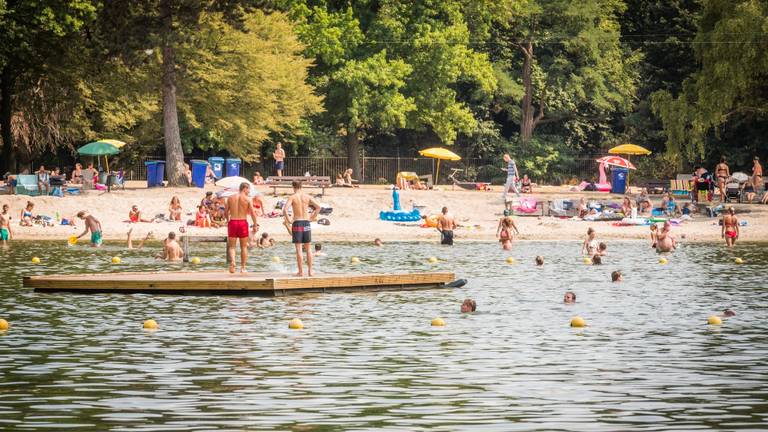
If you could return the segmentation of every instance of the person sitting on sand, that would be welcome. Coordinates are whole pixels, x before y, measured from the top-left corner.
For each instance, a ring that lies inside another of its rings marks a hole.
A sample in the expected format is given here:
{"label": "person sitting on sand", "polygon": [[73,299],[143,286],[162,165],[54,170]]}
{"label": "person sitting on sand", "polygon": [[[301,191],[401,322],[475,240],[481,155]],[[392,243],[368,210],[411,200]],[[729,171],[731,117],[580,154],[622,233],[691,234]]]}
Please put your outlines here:
{"label": "person sitting on sand", "polygon": [[353,169],[352,168],[348,168],[343,174],[344,184],[345,187],[357,187],[359,186],[355,184],[356,182],[357,181],[352,178],[353,173]]}
{"label": "person sitting on sand", "polygon": [[257,195],[252,197],[252,204],[256,213],[258,217],[264,216],[265,212],[264,211],[264,204],[260,196]]}
{"label": "person sitting on sand", "polygon": [[34,216],[32,212],[34,208],[34,203],[30,201],[27,201],[26,207],[21,211],[20,216],[20,226],[33,226]]}
{"label": "person sitting on sand", "polygon": [[183,210],[178,196],[173,196],[170,203],[169,208],[169,219],[173,221],[180,221]]}
{"label": "person sitting on sand", "polygon": [[722,227],[721,232],[721,237],[724,238],[728,247],[733,247],[740,234],[738,221],[735,215],[735,209],[731,206],[724,215],[721,222]]}
{"label": "person sitting on sand", "polygon": [[344,186],[344,180],[343,175],[342,173],[338,173],[336,177],[335,184],[335,186],[342,187]]}
{"label": "person sitting on sand", "polygon": [[72,184],[83,184],[83,171],[82,164],[78,163],[76,163],[74,169],[71,174],[71,180],[70,180]]}
{"label": "person sitting on sand", "polygon": [[175,232],[169,232],[168,237],[164,240],[163,245],[163,250],[161,258],[167,261],[181,261],[183,258],[183,251],[181,247],[177,241]]}
{"label": "person sitting on sand", "polygon": [[196,214],[195,221],[195,226],[202,228],[211,228],[211,222],[208,214],[207,207],[202,204],[198,206],[198,210]]}
{"label": "person sitting on sand", "polygon": [[214,207],[214,203],[213,192],[211,191],[207,191],[204,198],[201,201],[200,205],[204,206],[209,213],[213,211]]}
{"label": "person sitting on sand", "polygon": [[665,215],[669,216],[673,216],[675,207],[676,207],[676,203],[674,198],[670,192],[667,192],[664,196],[662,200],[661,208]]}
{"label": "person sitting on sand", "polygon": [[4,204],[2,208],[2,212],[0,214],[0,241],[4,247],[8,242],[13,239],[13,235],[10,223],[11,217],[9,213],[9,204]]}
{"label": "person sitting on sand", "polygon": [[535,262],[536,266],[543,266],[544,264],[544,260],[543,256],[536,256],[535,258]]}
{"label": "person sitting on sand", "polygon": [[521,193],[532,193],[532,183],[530,179],[527,174],[524,174],[521,181]]}
{"label": "person sitting on sand", "polygon": [[209,214],[211,222],[211,226],[215,228],[219,228],[227,225],[226,212],[226,205],[224,199],[218,197],[214,200],[213,209]]}
{"label": "person sitting on sand", "polygon": [[374,246],[379,247],[381,247],[383,244],[382,240],[380,238],[376,238],[374,241]]}
{"label": "person sitting on sand", "polygon": [[669,221],[665,221],[662,230],[657,235],[657,247],[656,245],[657,252],[669,252],[673,251],[676,247],[676,240],[674,236],[671,231],[671,225]]}
{"label": "person sitting on sand", "polygon": [[612,282],[620,282],[624,279],[623,278],[621,271],[617,270],[611,273],[611,278]]}
{"label": "person sitting on sand", "polygon": [[587,235],[583,243],[582,250],[582,254],[589,256],[594,256],[598,249],[598,243],[596,239],[596,233],[594,229],[590,227],[587,232]]}
{"label": "person sitting on sand", "polygon": [[496,235],[501,243],[504,250],[511,250],[512,246],[513,234],[513,230],[515,235],[519,235],[519,232],[513,219],[511,216],[503,216],[500,220],[497,229]]}
{"label": "person sitting on sand", "polygon": [[467,298],[463,302],[460,307],[461,313],[469,313],[476,312],[477,307],[475,301],[471,299]]}
{"label": "person sitting on sand", "polygon": [[263,177],[260,173],[261,172],[256,171],[253,177],[253,184],[256,185],[261,185],[265,183],[265,181]]}
{"label": "person sitting on sand", "polygon": [[642,214],[646,213],[651,212],[652,208],[652,203],[647,194],[644,188],[643,190],[637,199],[636,202],[638,208],[638,212]]}
{"label": "person sitting on sand", "polygon": [[100,247],[102,244],[102,227],[100,222],[93,216],[86,211],[81,211],[77,213],[77,217],[85,222],[85,230],[76,238],[78,239],[82,237],[90,231],[91,235],[90,244],[91,242],[91,247]]}
{"label": "person sitting on sand", "polygon": [[129,222],[132,223],[137,223],[141,222],[146,223],[152,222],[153,221],[142,218],[142,212],[139,210],[137,205],[133,205],[130,211],[129,212]]}
{"label": "person sitting on sand", "polygon": [[579,201],[578,208],[578,217],[583,219],[583,218],[587,216],[589,212],[587,206],[586,201],[584,197],[581,197]]}
{"label": "person sitting on sand", "polygon": [[623,213],[625,217],[631,217],[633,205],[629,197],[625,196],[622,203],[621,208],[621,212]]}
{"label": "person sitting on sand", "polygon": [[574,304],[576,301],[576,295],[575,293],[571,291],[567,291],[564,295],[564,300],[562,301],[566,304]]}
{"label": "person sitting on sand", "polygon": [[448,215],[448,207],[443,207],[437,221],[437,229],[441,235],[441,245],[447,245],[452,246],[454,239],[454,234],[453,232],[457,226],[455,220],[452,216]]}

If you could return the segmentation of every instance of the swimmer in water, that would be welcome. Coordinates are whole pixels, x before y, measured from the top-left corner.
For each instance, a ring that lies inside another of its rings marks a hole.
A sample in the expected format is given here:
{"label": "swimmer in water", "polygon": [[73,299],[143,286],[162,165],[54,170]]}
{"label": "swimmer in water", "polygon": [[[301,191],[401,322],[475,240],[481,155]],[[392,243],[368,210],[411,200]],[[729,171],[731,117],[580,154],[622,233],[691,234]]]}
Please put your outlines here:
{"label": "swimmer in water", "polygon": [[658,237],[658,228],[657,224],[654,223],[650,225],[650,236],[651,248],[655,248],[657,247]]}
{"label": "swimmer in water", "polygon": [[596,254],[592,258],[592,265],[602,265],[602,260],[601,256]]}
{"label": "swimmer in water", "polygon": [[584,241],[582,248],[582,254],[590,256],[594,256],[598,249],[598,243],[596,239],[596,233],[594,229],[590,227],[587,232],[587,236]]}
{"label": "swimmer in water", "polygon": [[722,314],[721,316],[724,318],[728,318],[732,317],[736,315],[735,312],[729,309],[725,309]]}
{"label": "swimmer in water", "polygon": [[543,266],[544,264],[544,260],[543,256],[536,256],[535,258],[535,262],[537,266]]}
{"label": "swimmer in water", "polygon": [[574,304],[576,301],[576,295],[575,293],[571,291],[567,291],[564,295],[564,300],[562,301],[566,304]]}
{"label": "swimmer in water", "polygon": [[376,238],[374,241],[374,246],[379,247],[381,247],[383,244],[382,240],[380,238]]}
{"label": "swimmer in water", "polygon": [[598,246],[598,249],[595,255],[596,256],[606,256],[607,254],[607,247],[606,243],[602,242],[600,242]]}
{"label": "swimmer in water", "polygon": [[611,278],[612,282],[619,282],[623,281],[623,278],[622,274],[620,270],[616,270],[611,273]]}
{"label": "swimmer in water", "polygon": [[476,302],[473,300],[468,298],[463,301],[463,302],[460,307],[461,313],[468,313],[475,312],[476,310]]}
{"label": "swimmer in water", "polygon": [[503,216],[499,221],[497,229],[497,237],[502,244],[503,250],[511,250],[512,246],[513,230],[515,235],[519,235],[519,230],[518,230],[514,221],[511,216]]}
{"label": "swimmer in water", "polygon": [[322,251],[322,244],[320,243],[316,243],[314,246],[314,256],[316,257],[321,256],[325,256],[327,255],[323,252]]}

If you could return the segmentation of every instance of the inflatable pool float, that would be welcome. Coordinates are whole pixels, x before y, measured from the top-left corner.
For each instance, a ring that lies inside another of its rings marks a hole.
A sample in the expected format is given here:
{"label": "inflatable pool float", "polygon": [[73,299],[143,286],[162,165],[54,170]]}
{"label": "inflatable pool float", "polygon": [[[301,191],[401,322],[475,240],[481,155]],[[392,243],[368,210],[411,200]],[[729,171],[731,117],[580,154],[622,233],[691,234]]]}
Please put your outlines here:
{"label": "inflatable pool float", "polygon": [[379,219],[386,221],[409,222],[421,221],[421,215],[418,209],[414,208],[413,210],[409,211],[402,210],[400,204],[399,193],[396,187],[393,191],[393,210],[384,210],[379,213]]}
{"label": "inflatable pool float", "polygon": [[624,218],[619,222],[623,225],[646,225],[649,223],[648,219],[642,218]]}

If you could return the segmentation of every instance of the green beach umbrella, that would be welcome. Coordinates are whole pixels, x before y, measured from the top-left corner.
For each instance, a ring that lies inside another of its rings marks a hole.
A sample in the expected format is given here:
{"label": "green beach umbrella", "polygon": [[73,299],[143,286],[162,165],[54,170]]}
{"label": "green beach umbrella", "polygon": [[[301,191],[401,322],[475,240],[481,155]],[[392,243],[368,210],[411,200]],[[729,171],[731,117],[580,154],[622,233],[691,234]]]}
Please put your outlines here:
{"label": "green beach umbrella", "polygon": [[113,144],[108,142],[102,141],[96,141],[90,143],[83,146],[78,149],[78,153],[82,155],[91,156],[104,156],[106,163],[107,167],[107,171],[109,171],[109,166],[107,156],[117,154],[121,151]]}

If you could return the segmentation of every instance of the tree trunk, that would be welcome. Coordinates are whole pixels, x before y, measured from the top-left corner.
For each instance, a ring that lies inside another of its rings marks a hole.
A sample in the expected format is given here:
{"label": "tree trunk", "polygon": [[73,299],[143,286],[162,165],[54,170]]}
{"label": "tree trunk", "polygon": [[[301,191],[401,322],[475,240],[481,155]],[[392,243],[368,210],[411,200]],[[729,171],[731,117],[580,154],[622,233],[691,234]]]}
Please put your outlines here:
{"label": "tree trunk", "polygon": [[11,126],[12,122],[12,100],[14,83],[10,67],[5,66],[0,74],[0,132],[2,139],[2,159],[0,162],[0,175],[6,172],[17,173],[16,157]]}
{"label": "tree trunk", "polygon": [[520,47],[524,55],[524,59],[522,75],[524,90],[524,96],[522,100],[521,107],[520,137],[522,144],[528,144],[533,134],[534,126],[533,91],[532,77],[533,47],[531,42],[527,41]]}
{"label": "tree trunk", "polygon": [[165,31],[169,33],[165,37],[162,49],[163,59],[163,80],[162,85],[163,107],[163,122],[166,163],[165,171],[169,186],[187,186],[185,173],[183,148],[181,143],[177,109],[175,65],[175,51],[171,41],[172,25],[172,15],[169,9],[166,13],[166,26]]}
{"label": "tree trunk", "polygon": [[353,169],[353,176],[358,177],[362,182],[360,166],[360,159],[359,155],[360,151],[360,145],[358,132],[348,127],[346,139],[348,167]]}

